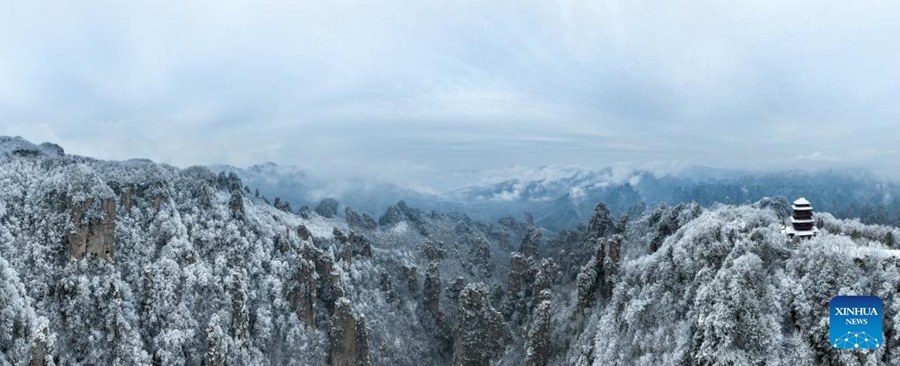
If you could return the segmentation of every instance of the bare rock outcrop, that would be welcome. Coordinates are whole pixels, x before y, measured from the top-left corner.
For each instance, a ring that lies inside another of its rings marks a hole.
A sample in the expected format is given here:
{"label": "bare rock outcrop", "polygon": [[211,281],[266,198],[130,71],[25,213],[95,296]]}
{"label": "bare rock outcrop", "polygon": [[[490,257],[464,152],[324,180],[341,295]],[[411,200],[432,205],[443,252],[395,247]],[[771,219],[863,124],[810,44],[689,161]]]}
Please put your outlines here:
{"label": "bare rock outcrop", "polygon": [[348,238],[339,228],[335,227],[333,227],[333,231],[332,232],[334,239],[340,243],[346,243],[348,242]]}
{"label": "bare rock outcrop", "polygon": [[317,299],[317,275],[314,264],[305,259],[301,259],[298,264],[298,268],[292,286],[291,292],[289,298],[290,303],[300,319],[311,329],[316,329],[315,315],[315,311],[314,307]]}
{"label": "bare rock outcrop", "polygon": [[316,296],[323,301],[328,311],[332,311],[336,300],[344,296],[344,290],[339,281],[339,274],[334,268],[334,259],[319,249],[307,244],[302,246],[301,254],[304,259],[311,261],[315,268],[317,289],[316,290]]}
{"label": "bare rock outcrop", "polygon": [[509,336],[507,325],[502,314],[492,307],[488,298],[488,290],[483,283],[474,283],[466,286],[460,294],[459,299],[459,309],[458,322],[454,330],[453,361],[454,366],[486,366],[490,364],[491,359],[502,351]]}
{"label": "bare rock outcrop", "polygon": [[228,191],[241,190],[244,185],[241,180],[235,172],[230,172],[226,174],[224,171],[220,171],[217,175],[214,183],[216,187]]}
{"label": "bare rock outcrop", "polygon": [[525,235],[519,248],[519,252],[528,257],[540,257],[540,252],[539,246],[542,235],[541,231],[537,228],[531,227]]}
{"label": "bare rock outcrop", "polygon": [[578,300],[575,309],[575,315],[579,314],[593,307],[595,303],[597,288],[601,290],[600,297],[603,302],[609,299],[616,281],[619,264],[621,260],[621,244],[623,240],[620,235],[614,235],[609,241],[609,253],[606,249],[607,241],[601,238],[597,240],[594,254],[590,259],[581,269],[576,279],[577,293]]}
{"label": "bare rock outcrop", "polygon": [[206,365],[213,366],[225,366],[226,362],[226,350],[227,344],[225,340],[226,335],[219,324],[220,320],[218,314],[213,314],[210,319],[206,329],[207,349],[205,356]]}
{"label": "bare rock outcrop", "polygon": [[553,284],[558,278],[557,266],[552,258],[546,258],[541,261],[540,268],[535,277],[533,293],[535,297],[533,303],[538,303],[544,300],[548,300],[550,299],[541,298],[545,295],[545,291],[550,290]]}
{"label": "bare rock outcrop", "polygon": [[382,272],[380,276],[379,284],[387,302],[390,303],[396,302],[399,298],[395,290],[395,287],[393,281],[390,276],[387,272]]}
{"label": "bare rock outcrop", "polygon": [[239,273],[233,271],[231,281],[231,288],[232,324],[233,337],[238,340],[244,340],[248,337],[249,327],[249,311],[247,305],[247,295],[244,288],[244,281]]}
{"label": "bare rock outcrop", "polygon": [[361,228],[369,230],[374,230],[377,228],[378,222],[372,217],[365,213],[360,214],[347,207],[345,210],[345,217],[348,224],[351,228]]}
{"label": "bare rock outcrop", "polygon": [[36,333],[33,343],[32,351],[31,352],[29,366],[45,366],[49,363],[47,362],[48,354],[48,344],[49,332],[45,325]]}
{"label": "bare rock outcrop", "polygon": [[575,314],[579,314],[593,307],[596,289],[603,276],[603,270],[602,265],[605,254],[605,240],[601,238],[596,241],[595,254],[581,269],[576,279],[577,293],[577,301],[575,309]]}
{"label": "bare rock outcrop", "polygon": [[357,320],[356,328],[357,340],[357,366],[369,366],[371,363],[369,353],[368,331],[365,315],[360,315]]}
{"label": "bare rock outcrop", "polygon": [[514,252],[510,261],[510,271],[508,277],[507,291],[503,310],[507,319],[511,319],[517,314],[521,315],[527,312],[529,300],[532,294],[536,272],[537,272],[533,257],[527,257],[520,253]]}
{"label": "bare rock outcrop", "polygon": [[492,276],[495,268],[495,263],[492,254],[490,244],[487,239],[482,237],[478,241],[477,243],[471,246],[468,254],[469,260],[463,264],[473,276],[488,278]]}
{"label": "bare rock outcrop", "polygon": [[618,281],[618,272],[621,261],[621,247],[623,239],[620,235],[614,235],[609,242],[609,249],[607,255],[603,261],[603,267],[602,271],[603,275],[602,282],[601,299],[604,303],[611,298],[614,287]]}
{"label": "bare rock outcrop", "polygon": [[437,261],[432,261],[426,271],[424,284],[423,287],[423,305],[427,313],[436,319],[441,319],[440,300],[441,291],[440,268]]}
{"label": "bare rock outcrop", "polygon": [[406,219],[401,210],[395,206],[389,206],[384,215],[381,216],[378,221],[378,224],[382,226],[387,226],[394,225]]}
{"label": "bare rock outcrop", "polygon": [[524,221],[525,225],[530,226],[535,226],[534,218],[533,217],[532,213],[528,212],[525,212],[524,215]]}
{"label": "bare rock outcrop", "polygon": [[545,366],[549,365],[551,353],[551,309],[550,290],[544,290],[538,297],[546,299],[539,302],[535,307],[533,314],[533,319],[528,334],[528,345],[525,362],[525,366]]}
{"label": "bare rock outcrop", "polygon": [[236,219],[243,219],[244,215],[244,206],[242,194],[240,190],[232,190],[228,205],[233,217]]}
{"label": "bare rock outcrop", "polygon": [[126,211],[130,211],[134,205],[134,196],[136,188],[135,184],[131,183],[122,187],[120,195],[122,204]]}
{"label": "bare rock outcrop", "polygon": [[153,183],[149,189],[147,189],[148,194],[153,197],[153,204],[154,210],[158,212],[160,209],[164,200],[168,198],[168,193],[166,190],[166,186],[164,182],[159,181]]}
{"label": "bare rock outcrop", "polygon": [[621,235],[614,235],[610,241],[609,246],[608,257],[617,265],[621,263],[622,257],[622,245],[623,239]]}
{"label": "bare rock outcrop", "polygon": [[389,206],[384,215],[379,218],[378,224],[382,226],[389,226],[394,225],[402,221],[409,221],[410,223],[417,224],[422,222],[424,214],[421,210],[409,207],[404,201],[400,201],[395,205]]}
{"label": "bare rock outcrop", "polygon": [[65,201],[71,220],[75,228],[67,233],[66,237],[69,245],[70,256],[75,259],[80,259],[89,253],[101,258],[112,258],[114,249],[116,217],[116,207],[115,200],[111,198],[101,199],[100,204],[101,217],[88,217],[95,200],[91,198],[87,198],[80,202],[73,202],[70,198]]}
{"label": "bare rock outcrop", "polygon": [[370,230],[376,230],[378,226],[378,222],[373,217],[366,213],[362,213],[362,224],[361,226]]}
{"label": "bare rock outcrop", "polygon": [[339,203],[336,199],[332,198],[326,198],[321,200],[314,210],[318,214],[323,217],[328,218],[334,218],[337,214]]}
{"label": "bare rock outcrop", "polygon": [[333,314],[331,318],[331,325],[329,350],[330,366],[370,366],[369,356],[368,335],[364,318],[357,319],[353,311],[350,301],[342,297],[335,302]]}
{"label": "bare rock outcrop", "polygon": [[347,269],[352,265],[353,251],[352,245],[348,244],[343,244],[340,256],[342,262]]}
{"label": "bare rock outcrop", "polygon": [[311,235],[310,231],[309,230],[305,225],[301,224],[297,227],[297,231],[298,235],[301,240],[306,241],[310,239]]}
{"label": "bare rock outcrop", "polygon": [[465,281],[463,277],[457,277],[454,281],[450,283],[450,284],[446,290],[446,297],[452,301],[453,303],[457,303],[461,292],[465,286]]}
{"label": "bare rock outcrop", "polygon": [[419,289],[418,280],[418,268],[415,266],[403,266],[404,275],[407,279],[408,290],[411,296],[415,297],[418,293]]}
{"label": "bare rock outcrop", "polygon": [[586,243],[593,244],[600,238],[604,238],[612,233],[615,226],[615,223],[607,204],[603,202],[599,202],[595,207],[588,225],[587,230]]}
{"label": "bare rock outcrop", "polygon": [[442,248],[437,245],[441,244],[430,240],[428,240],[424,246],[424,250],[425,254],[429,261],[439,261],[443,259],[446,255],[446,251]]}
{"label": "bare rock outcrop", "polygon": [[358,234],[352,231],[350,231],[347,241],[351,248],[353,255],[359,255],[366,258],[372,258],[373,254],[373,249],[371,241],[365,236],[361,234]]}

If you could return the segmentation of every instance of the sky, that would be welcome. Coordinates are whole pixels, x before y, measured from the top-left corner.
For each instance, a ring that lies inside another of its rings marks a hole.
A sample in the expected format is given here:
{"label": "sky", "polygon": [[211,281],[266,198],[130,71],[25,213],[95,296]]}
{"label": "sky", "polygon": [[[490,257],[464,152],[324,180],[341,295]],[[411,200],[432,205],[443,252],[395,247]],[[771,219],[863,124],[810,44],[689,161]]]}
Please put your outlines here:
{"label": "sky", "polygon": [[372,1],[111,1],[85,2],[0,0],[0,134],[58,143],[71,153],[118,160],[139,157],[181,166],[222,163],[244,166],[268,161],[317,170],[379,176],[397,181],[455,171],[550,165],[598,167],[620,164],[689,164],[738,169],[767,169],[857,167],[900,178],[900,118],[900,3],[893,1],[564,1],[554,0],[442,1],[420,0]]}

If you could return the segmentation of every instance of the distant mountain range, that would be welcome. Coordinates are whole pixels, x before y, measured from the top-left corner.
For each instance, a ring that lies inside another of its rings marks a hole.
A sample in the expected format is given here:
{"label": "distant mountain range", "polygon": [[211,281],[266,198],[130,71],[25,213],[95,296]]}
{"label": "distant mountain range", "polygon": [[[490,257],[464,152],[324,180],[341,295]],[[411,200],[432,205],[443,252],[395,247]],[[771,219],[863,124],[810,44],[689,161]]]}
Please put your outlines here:
{"label": "distant mountain range", "polygon": [[706,207],[716,203],[750,203],[765,197],[781,196],[791,199],[803,196],[809,198],[818,207],[842,218],[859,218],[868,223],[885,224],[900,223],[900,187],[896,182],[886,181],[864,171],[856,170],[753,172],[696,166],[688,166],[675,172],[652,172],[648,170],[615,167],[595,170],[551,166],[528,170],[513,169],[507,174],[492,174],[498,177],[520,174],[522,178],[513,178],[491,181],[478,171],[455,172],[454,179],[465,181],[460,175],[470,175],[472,184],[443,192],[427,189],[408,187],[385,181],[363,177],[335,178],[315,174],[293,166],[267,163],[244,168],[222,165],[211,165],[210,170],[236,173],[248,187],[271,200],[277,197],[290,203],[295,210],[303,206],[314,207],[322,198],[336,198],[342,205],[378,217],[391,205],[402,200],[411,206],[425,210],[456,211],[481,219],[492,220],[505,216],[521,217],[525,212],[533,214],[535,224],[554,231],[586,222],[596,202],[605,201],[613,215],[640,215],[646,208],[661,204],[672,205],[683,202],[697,202]]}
{"label": "distant mountain range", "polygon": [[388,207],[402,200],[413,206],[428,210],[463,210],[464,206],[452,202],[444,196],[402,186],[384,181],[362,177],[348,177],[336,178],[307,171],[294,166],[265,163],[243,168],[226,165],[209,165],[210,169],[215,172],[236,173],[254,195],[257,189],[260,195],[271,201],[277,198],[290,203],[293,208],[298,209],[304,206],[314,207],[324,198],[336,198],[344,207],[350,207],[356,211],[376,215],[382,215]]}

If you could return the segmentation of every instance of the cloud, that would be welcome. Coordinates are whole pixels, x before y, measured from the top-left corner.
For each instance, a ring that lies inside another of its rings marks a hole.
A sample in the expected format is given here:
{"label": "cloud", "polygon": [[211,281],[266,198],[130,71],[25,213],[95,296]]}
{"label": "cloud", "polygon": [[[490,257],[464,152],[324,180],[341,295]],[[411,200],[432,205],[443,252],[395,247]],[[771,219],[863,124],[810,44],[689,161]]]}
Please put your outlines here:
{"label": "cloud", "polygon": [[637,2],[633,1],[456,1],[260,2],[222,1],[69,4],[39,1],[2,5],[0,26],[0,130],[34,140],[53,139],[72,152],[113,159],[145,157],[182,166],[217,162],[245,165],[266,161],[295,164],[308,168],[388,175],[395,180],[426,180],[435,172],[540,165],[599,167],[624,162],[641,165],[672,161],[735,168],[790,168],[809,163],[856,165],[887,172],[898,170],[895,161],[842,151],[890,151],[900,138],[895,127],[900,108],[893,98],[900,90],[900,41],[896,40],[898,4],[873,1],[852,2],[766,1],[724,4],[716,1]]}
{"label": "cloud", "polygon": [[797,161],[822,162],[836,162],[841,160],[834,157],[823,154],[822,152],[817,151],[806,155],[800,155],[795,157],[794,160]]}

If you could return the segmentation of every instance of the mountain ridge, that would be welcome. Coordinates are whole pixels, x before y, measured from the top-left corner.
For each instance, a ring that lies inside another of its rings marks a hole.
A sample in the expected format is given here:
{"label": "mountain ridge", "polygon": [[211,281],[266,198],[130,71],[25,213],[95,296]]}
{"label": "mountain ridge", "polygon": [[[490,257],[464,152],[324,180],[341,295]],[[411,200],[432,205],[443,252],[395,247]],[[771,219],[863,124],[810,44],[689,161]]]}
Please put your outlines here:
{"label": "mountain ridge", "polygon": [[[594,203],[588,220],[558,231],[542,229],[531,215],[484,221],[463,213],[421,209],[402,202],[394,203],[376,223],[332,215],[332,209],[295,212],[255,196],[236,173],[215,172],[205,167],[180,168],[138,160],[115,162],[68,155],[59,149],[0,138],[0,298],[0,361],[12,365],[111,364],[222,365],[226,364],[329,365],[452,365],[761,364],[894,364],[900,361],[900,301],[899,229],[815,213],[819,236],[803,243],[788,240],[779,230],[789,205],[783,198],[765,198],[751,204],[659,204],[632,216],[616,216],[607,202]],[[885,346],[855,353],[832,349],[827,334],[827,300],[836,295],[875,294],[885,300]],[[98,250],[77,251],[79,243],[96,243]]]}

